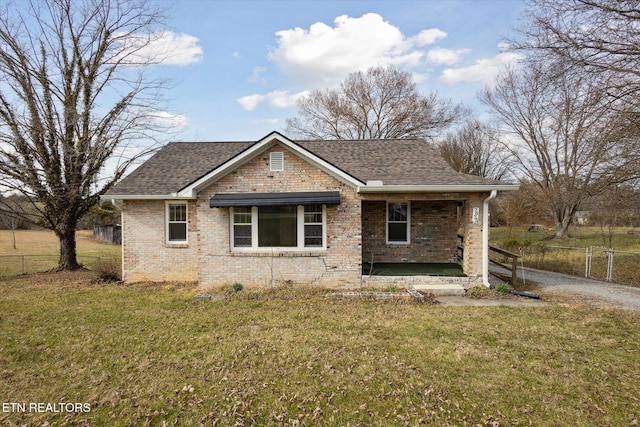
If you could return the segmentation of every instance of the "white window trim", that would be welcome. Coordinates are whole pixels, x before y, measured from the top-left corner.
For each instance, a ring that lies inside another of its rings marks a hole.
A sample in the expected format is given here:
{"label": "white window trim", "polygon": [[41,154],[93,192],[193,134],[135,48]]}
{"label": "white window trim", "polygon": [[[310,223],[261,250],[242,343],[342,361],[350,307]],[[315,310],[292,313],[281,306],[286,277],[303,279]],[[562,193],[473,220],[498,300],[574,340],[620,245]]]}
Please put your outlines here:
{"label": "white window trim", "polygon": [[230,228],[230,236],[229,243],[231,252],[302,252],[325,251],[327,247],[326,210],[326,205],[322,204],[322,246],[314,246],[304,247],[304,205],[297,205],[296,212],[297,242],[297,247],[262,247],[258,246],[258,207],[254,206],[251,209],[251,247],[234,247],[235,240],[234,235],[234,208],[230,207],[230,218],[229,222]]}
{"label": "white window trim", "polygon": [[[386,201],[386,216],[385,227],[386,245],[409,245],[411,242],[411,201],[403,200],[395,200],[391,201]],[[389,241],[389,205],[396,203],[407,203],[407,241]]]}
{"label": "white window trim", "polygon": [[[169,245],[181,245],[188,244],[189,224],[189,208],[187,202],[165,201],[165,243]],[[186,212],[186,227],[185,240],[169,240],[169,230],[170,206],[172,205],[184,205]]]}

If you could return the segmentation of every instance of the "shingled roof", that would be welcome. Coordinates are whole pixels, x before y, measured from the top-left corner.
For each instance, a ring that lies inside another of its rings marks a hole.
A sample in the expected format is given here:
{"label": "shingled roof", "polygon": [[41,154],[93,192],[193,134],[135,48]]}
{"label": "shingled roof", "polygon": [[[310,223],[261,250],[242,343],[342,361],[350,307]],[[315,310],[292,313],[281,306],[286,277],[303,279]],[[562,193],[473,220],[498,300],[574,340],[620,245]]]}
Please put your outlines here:
{"label": "shingled roof", "polygon": [[[323,141],[298,141],[294,143],[349,175],[362,183],[369,181],[382,181],[385,185],[505,185],[503,182],[455,172],[429,143],[423,140],[383,140]],[[110,190],[105,196],[157,196],[174,194],[260,142],[252,141],[242,142],[175,142],[169,143]]]}
{"label": "shingled roof", "polygon": [[329,141],[298,141],[299,145],[363,182],[372,181],[382,181],[386,185],[480,185],[503,184],[503,182],[457,172],[444,160],[433,146],[424,140],[371,140]]}
{"label": "shingled roof", "polygon": [[254,140],[250,142],[170,142],[159,150],[150,158],[108,191],[106,195],[168,195],[176,192],[195,180],[211,171],[256,143]]}

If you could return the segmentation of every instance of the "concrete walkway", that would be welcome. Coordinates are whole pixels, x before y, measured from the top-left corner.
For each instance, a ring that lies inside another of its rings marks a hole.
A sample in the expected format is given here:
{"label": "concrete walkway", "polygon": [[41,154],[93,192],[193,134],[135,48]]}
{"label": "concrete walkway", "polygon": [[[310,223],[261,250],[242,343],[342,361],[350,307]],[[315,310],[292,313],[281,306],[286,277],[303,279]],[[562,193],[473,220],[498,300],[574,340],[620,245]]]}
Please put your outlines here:
{"label": "concrete walkway", "polygon": [[[524,279],[525,283],[534,282],[539,288],[535,291],[543,296],[562,295],[577,297],[598,307],[605,308],[616,308],[636,311],[640,311],[640,288],[601,281],[586,278],[545,271],[518,267],[518,279]],[[502,274],[509,274],[508,270],[496,265],[490,265],[490,271]],[[503,281],[491,276],[491,284],[499,283]]]}
{"label": "concrete walkway", "polygon": [[541,299],[517,298],[494,299],[476,298],[457,296],[437,296],[437,301],[444,306],[497,306],[520,307],[539,307],[548,305],[548,303]]}

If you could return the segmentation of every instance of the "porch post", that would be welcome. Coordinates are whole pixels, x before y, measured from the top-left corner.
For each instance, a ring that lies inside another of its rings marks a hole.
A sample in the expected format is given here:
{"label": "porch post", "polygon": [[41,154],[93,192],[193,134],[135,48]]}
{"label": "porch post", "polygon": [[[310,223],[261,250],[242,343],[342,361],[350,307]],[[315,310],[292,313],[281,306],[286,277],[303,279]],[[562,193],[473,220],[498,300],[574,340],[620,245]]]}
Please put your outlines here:
{"label": "porch post", "polygon": [[489,196],[484,200],[483,205],[483,225],[482,234],[483,256],[482,263],[483,283],[486,287],[490,287],[488,265],[489,267],[489,201],[496,197],[497,192],[496,190],[492,190]]}

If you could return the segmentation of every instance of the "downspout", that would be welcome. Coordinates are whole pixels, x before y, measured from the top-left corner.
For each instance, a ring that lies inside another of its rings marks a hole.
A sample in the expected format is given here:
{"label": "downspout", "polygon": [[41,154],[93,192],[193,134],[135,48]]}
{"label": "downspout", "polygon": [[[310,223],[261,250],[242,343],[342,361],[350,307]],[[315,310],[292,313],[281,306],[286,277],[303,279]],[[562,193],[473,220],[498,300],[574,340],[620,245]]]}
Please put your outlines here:
{"label": "downspout", "polygon": [[483,202],[483,232],[482,236],[483,240],[483,256],[482,265],[483,283],[486,287],[490,287],[489,278],[489,202],[498,195],[496,190],[492,190],[490,194]]}
{"label": "downspout", "polygon": [[120,211],[121,219],[120,218],[121,232],[121,278],[124,282],[125,274],[125,267],[124,246],[124,228],[123,224],[124,218],[123,206],[124,202],[123,200],[115,199],[111,199],[112,204]]}

